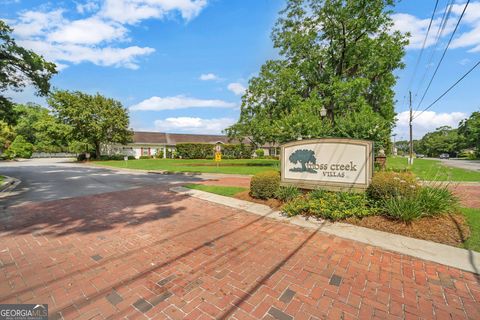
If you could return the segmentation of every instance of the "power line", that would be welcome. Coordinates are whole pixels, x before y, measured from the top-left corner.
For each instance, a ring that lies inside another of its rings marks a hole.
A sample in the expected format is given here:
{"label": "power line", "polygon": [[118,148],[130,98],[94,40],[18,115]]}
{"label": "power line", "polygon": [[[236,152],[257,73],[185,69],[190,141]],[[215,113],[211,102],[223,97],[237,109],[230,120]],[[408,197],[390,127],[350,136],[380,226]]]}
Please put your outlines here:
{"label": "power line", "polygon": [[414,95],[414,101],[418,95],[421,88],[421,84],[425,81],[425,79],[431,68],[433,59],[435,55],[439,43],[439,39],[443,36],[443,33],[450,17],[451,11],[455,0],[450,0],[445,9],[442,16],[435,38],[433,50],[432,50],[427,63],[426,68],[419,83],[419,86]]}
{"label": "power line", "polygon": [[429,109],[434,105],[440,100],[450,91],[459,83],[465,78],[476,68],[480,65],[480,60],[470,69],[452,85],[434,101],[426,108],[413,118],[414,119],[418,117],[423,113]]}
{"label": "power line", "polygon": [[470,0],[468,0],[464,7],[464,8],[461,15],[460,16],[448,42],[447,45],[444,50],[440,60],[438,63],[436,68],[425,91],[418,106],[419,107],[420,107],[432,83],[435,77],[444,58],[458,27],[461,21],[470,2]]}
{"label": "power line", "polygon": [[418,57],[416,63],[413,73],[408,86],[409,91],[411,87],[417,71],[418,69],[419,64],[421,60],[425,47],[429,34],[432,24],[437,8],[439,0],[436,0],[434,9],[431,16],[430,20],[425,37]]}

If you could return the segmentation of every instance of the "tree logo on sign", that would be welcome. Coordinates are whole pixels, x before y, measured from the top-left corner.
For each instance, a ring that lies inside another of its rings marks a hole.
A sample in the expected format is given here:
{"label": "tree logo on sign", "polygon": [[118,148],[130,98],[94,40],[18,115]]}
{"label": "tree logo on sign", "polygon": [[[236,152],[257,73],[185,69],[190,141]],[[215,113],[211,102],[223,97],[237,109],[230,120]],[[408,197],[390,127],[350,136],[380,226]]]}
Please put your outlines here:
{"label": "tree logo on sign", "polygon": [[300,149],[302,150],[297,150],[290,155],[289,158],[290,163],[295,164],[301,163],[301,168],[295,167],[297,168],[292,168],[288,171],[295,172],[304,172],[317,173],[317,171],[312,168],[307,168],[307,164],[311,163],[312,164],[316,164],[316,159],[314,151],[306,149]]}

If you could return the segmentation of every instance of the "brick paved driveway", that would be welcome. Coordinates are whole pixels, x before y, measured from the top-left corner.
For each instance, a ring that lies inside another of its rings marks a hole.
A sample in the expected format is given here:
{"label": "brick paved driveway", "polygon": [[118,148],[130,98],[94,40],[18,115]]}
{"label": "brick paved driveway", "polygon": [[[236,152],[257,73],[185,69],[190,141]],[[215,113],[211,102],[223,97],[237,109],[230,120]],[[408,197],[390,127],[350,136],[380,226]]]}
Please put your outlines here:
{"label": "brick paved driveway", "polygon": [[380,319],[393,318],[480,319],[480,282],[473,274],[389,252],[350,241],[171,193],[160,188],[151,187],[26,205],[10,210],[10,216],[0,219],[0,303],[48,303],[51,316],[84,319],[98,318],[211,319]]}

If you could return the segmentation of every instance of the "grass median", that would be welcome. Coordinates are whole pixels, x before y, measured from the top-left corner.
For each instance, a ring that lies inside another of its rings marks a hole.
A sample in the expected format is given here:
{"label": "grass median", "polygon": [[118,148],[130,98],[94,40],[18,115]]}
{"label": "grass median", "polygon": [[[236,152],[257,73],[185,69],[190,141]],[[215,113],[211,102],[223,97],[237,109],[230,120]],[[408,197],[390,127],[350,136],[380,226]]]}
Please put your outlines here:
{"label": "grass median", "polygon": [[220,173],[225,174],[235,174],[252,175],[260,172],[279,169],[279,161],[272,159],[245,159],[223,160],[217,164],[214,160],[196,159],[138,159],[140,160],[118,161],[95,161],[94,163],[99,165],[119,168],[123,168],[143,170],[156,170],[176,172]]}
{"label": "grass median", "polygon": [[[213,160],[199,159],[139,159],[141,160],[118,161],[95,161],[94,163],[99,165],[120,168],[124,168],[142,170],[153,170],[177,172],[210,173],[253,175],[261,172],[273,170],[279,170],[280,161],[272,159],[241,159],[223,160],[217,163]],[[393,170],[404,170],[409,169],[421,179],[429,181],[471,181],[476,182],[480,181],[480,172],[446,166],[437,160],[427,159],[415,159],[413,166],[409,166],[405,157],[389,157],[387,160],[387,168]]]}
{"label": "grass median", "polygon": [[428,181],[459,181],[476,182],[480,181],[480,172],[458,168],[446,166],[437,160],[427,159],[414,159],[413,167],[408,165],[408,159],[404,157],[389,157],[387,160],[387,168],[394,170],[402,170],[409,169],[421,179]]}
{"label": "grass median", "polygon": [[204,191],[219,195],[225,196],[232,197],[241,192],[248,190],[247,188],[238,187],[226,186],[203,185],[200,184],[189,184],[184,186],[187,188]]}

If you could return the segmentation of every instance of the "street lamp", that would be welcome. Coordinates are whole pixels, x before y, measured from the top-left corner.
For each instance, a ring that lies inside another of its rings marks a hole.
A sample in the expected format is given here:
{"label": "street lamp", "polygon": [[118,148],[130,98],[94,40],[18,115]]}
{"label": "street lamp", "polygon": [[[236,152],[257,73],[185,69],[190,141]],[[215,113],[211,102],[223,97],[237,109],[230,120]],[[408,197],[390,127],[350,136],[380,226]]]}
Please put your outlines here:
{"label": "street lamp", "polygon": [[320,111],[320,115],[323,119],[327,114],[327,111],[325,107],[323,105]]}

